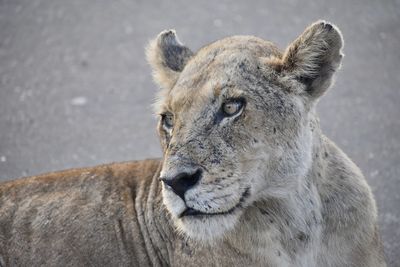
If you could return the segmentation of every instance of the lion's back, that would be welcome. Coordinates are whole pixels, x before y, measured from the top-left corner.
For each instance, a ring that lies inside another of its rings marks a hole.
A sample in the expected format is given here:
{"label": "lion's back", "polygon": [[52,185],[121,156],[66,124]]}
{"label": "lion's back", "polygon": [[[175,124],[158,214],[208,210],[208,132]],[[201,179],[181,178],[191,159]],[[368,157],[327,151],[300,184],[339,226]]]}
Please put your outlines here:
{"label": "lion's back", "polygon": [[[105,264],[109,263],[127,265],[140,263],[140,257],[133,257],[133,254],[142,254],[146,258],[145,251],[141,251],[144,246],[136,246],[144,242],[137,231],[136,217],[134,204],[137,190],[143,190],[156,172],[159,164],[158,160],[141,161],[110,164],[87,168],[69,170],[20,179],[0,184],[0,261],[1,265],[55,265],[59,264],[68,265]],[[131,260],[136,258],[137,262]]]}

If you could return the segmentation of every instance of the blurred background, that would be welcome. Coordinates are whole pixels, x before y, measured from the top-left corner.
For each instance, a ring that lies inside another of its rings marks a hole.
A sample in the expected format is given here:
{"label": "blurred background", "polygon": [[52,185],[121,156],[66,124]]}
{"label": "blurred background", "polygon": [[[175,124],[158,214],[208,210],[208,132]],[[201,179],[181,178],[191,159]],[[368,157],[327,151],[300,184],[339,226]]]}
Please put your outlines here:
{"label": "blurred background", "polygon": [[307,25],[320,18],[334,22],[342,30],[345,40],[343,67],[337,76],[336,83],[320,102],[318,108],[324,133],[338,144],[363,171],[374,192],[379,210],[379,222],[389,266],[400,266],[400,52],[400,0],[320,1],[281,0],[273,1],[139,1],[24,0],[0,0],[0,181],[74,167],[88,166],[111,162],[141,159],[162,156],[155,130],[156,123],[151,107],[157,88],[151,78],[151,71],[145,60],[144,48],[148,41],[164,29],[175,28],[181,40],[195,51],[206,44],[226,36],[238,34],[255,35],[272,41],[282,48],[302,32]]}

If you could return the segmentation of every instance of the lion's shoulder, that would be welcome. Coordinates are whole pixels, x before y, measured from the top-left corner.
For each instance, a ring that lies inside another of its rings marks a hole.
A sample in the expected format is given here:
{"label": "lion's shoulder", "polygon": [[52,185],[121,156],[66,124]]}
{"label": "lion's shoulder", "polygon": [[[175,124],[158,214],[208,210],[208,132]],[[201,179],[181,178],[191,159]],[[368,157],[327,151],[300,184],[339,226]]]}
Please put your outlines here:
{"label": "lion's shoulder", "polygon": [[160,164],[160,159],[148,159],[146,160],[106,164],[90,167],[69,169],[60,171],[52,172],[35,176],[27,177],[0,183],[0,200],[8,199],[12,198],[14,202],[22,201],[25,196],[41,196],[58,194],[68,192],[78,192],[83,193],[85,188],[89,191],[103,191],[110,187],[126,186],[133,188],[143,181],[150,180],[155,174]]}

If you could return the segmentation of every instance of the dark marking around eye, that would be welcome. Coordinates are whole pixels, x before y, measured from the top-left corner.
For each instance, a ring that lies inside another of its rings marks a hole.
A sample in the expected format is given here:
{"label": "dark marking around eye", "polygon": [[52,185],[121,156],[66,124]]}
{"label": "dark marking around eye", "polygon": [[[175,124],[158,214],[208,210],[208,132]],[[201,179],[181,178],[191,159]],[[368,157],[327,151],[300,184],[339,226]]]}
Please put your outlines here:
{"label": "dark marking around eye", "polygon": [[[240,104],[240,106],[237,113],[232,114],[228,114],[224,112],[223,108],[225,104],[225,102],[221,107],[216,113],[214,117],[213,124],[214,125],[219,124],[224,118],[233,116],[237,114],[240,110],[244,109],[245,105],[246,104],[244,99],[240,98],[236,98],[238,99],[231,99],[226,101],[226,103],[235,102]],[[237,120],[238,116],[234,119]]]}
{"label": "dark marking around eye", "polygon": [[215,115],[213,123],[213,125],[216,125],[220,123],[225,117],[225,116],[222,111],[223,110],[218,110],[218,111]]}
{"label": "dark marking around eye", "polygon": [[173,119],[173,115],[171,114],[163,114],[162,116],[162,120],[163,126],[167,128],[168,129],[174,128],[173,127],[173,123],[174,123]]}

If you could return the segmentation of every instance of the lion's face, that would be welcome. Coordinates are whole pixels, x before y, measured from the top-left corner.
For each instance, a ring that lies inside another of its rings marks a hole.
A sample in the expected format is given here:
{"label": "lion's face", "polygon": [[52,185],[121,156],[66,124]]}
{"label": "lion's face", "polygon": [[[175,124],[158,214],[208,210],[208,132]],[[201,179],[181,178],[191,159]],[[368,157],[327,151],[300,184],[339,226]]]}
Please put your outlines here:
{"label": "lion's face", "polygon": [[282,197],[297,189],[300,177],[305,176],[311,164],[312,136],[312,117],[310,95],[304,95],[305,82],[288,73],[283,72],[284,63],[282,59],[283,55],[270,43],[254,37],[233,37],[224,39],[203,48],[194,55],[177,41],[174,32],[168,31],[161,34],[151,45],[148,56],[156,71],[156,78],[160,84],[167,88],[162,91],[157,106],[157,113],[161,115],[158,128],[164,152],[163,165],[160,178],[163,182],[163,201],[178,229],[193,239],[208,240],[220,237],[232,230],[247,207],[257,201],[270,197]]}

